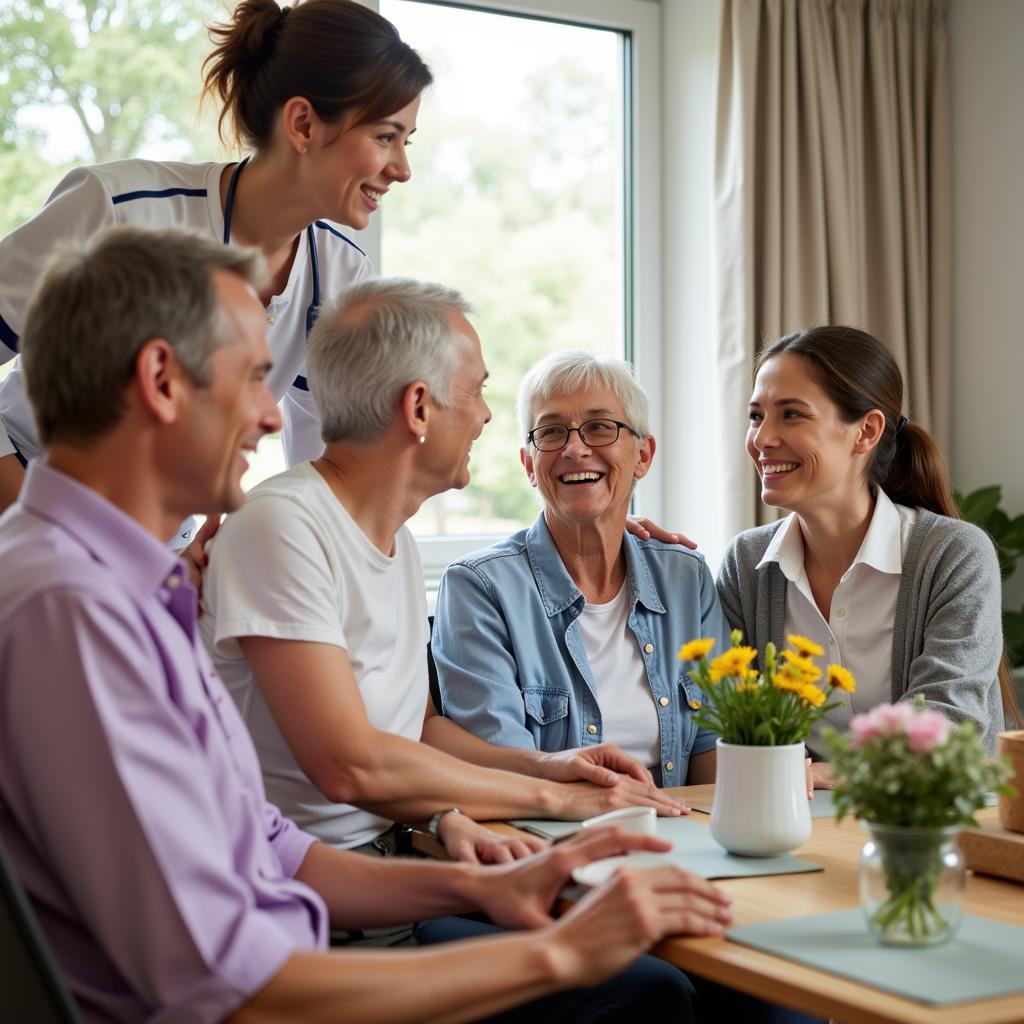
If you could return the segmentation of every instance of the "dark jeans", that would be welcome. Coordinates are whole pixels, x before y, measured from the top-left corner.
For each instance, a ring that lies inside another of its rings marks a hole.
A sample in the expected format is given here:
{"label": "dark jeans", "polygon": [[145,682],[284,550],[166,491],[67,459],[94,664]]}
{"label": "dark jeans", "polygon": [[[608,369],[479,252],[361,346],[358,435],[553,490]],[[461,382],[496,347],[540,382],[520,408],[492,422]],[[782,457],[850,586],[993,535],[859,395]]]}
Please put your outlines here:
{"label": "dark jeans", "polygon": [[[821,1024],[813,1018],[775,1006],[699,978],[690,978],[678,968],[650,955],[644,955],[620,975],[593,988],[572,989],[536,1000],[486,1019],[499,1024],[632,1024],[642,1020],[646,1024],[815,1024]],[[502,933],[494,924],[450,916],[416,926],[417,945],[427,945]]]}
{"label": "dark jeans", "polygon": [[[501,1024],[634,1024],[644,1021],[659,1024],[659,1015],[664,1015],[665,1024],[698,1024],[695,989],[685,974],[669,964],[650,956],[641,956],[636,963],[614,979],[592,988],[568,990],[530,1002],[486,1019]],[[491,924],[463,918],[442,918],[416,926],[417,945],[428,945],[468,938],[500,934],[502,930]]]}

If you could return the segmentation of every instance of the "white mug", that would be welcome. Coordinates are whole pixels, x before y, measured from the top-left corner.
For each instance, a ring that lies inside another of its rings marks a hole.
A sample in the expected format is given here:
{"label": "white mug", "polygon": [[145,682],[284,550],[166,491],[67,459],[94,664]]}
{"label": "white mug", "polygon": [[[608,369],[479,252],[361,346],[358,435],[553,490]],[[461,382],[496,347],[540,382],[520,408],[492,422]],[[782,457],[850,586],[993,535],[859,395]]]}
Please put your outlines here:
{"label": "white mug", "polygon": [[615,810],[583,821],[580,827],[587,828],[610,826],[616,826],[628,831],[650,836],[657,836],[657,817],[656,810],[652,807],[629,807]]}

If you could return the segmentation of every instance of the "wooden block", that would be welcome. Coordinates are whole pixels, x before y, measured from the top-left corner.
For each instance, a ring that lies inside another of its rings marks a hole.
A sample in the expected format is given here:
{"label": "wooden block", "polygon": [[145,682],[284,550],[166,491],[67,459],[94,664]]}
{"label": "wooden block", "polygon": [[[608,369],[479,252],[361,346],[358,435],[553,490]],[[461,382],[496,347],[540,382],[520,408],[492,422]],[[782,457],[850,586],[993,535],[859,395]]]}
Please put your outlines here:
{"label": "wooden block", "polygon": [[966,829],[961,833],[959,841],[967,867],[975,871],[1019,882],[1024,882],[1024,834],[1007,830],[996,822],[984,821],[979,829]]}

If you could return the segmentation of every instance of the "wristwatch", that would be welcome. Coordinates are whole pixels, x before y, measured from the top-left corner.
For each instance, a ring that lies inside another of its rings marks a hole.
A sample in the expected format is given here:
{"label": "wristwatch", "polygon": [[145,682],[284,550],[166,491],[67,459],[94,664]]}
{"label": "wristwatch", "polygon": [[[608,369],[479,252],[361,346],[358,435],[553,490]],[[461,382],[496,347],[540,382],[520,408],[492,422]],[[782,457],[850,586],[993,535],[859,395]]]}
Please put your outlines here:
{"label": "wristwatch", "polygon": [[463,812],[457,807],[450,807],[435,813],[431,818],[427,826],[427,831],[430,836],[437,841],[441,842],[439,831],[441,821],[447,814],[462,814]]}

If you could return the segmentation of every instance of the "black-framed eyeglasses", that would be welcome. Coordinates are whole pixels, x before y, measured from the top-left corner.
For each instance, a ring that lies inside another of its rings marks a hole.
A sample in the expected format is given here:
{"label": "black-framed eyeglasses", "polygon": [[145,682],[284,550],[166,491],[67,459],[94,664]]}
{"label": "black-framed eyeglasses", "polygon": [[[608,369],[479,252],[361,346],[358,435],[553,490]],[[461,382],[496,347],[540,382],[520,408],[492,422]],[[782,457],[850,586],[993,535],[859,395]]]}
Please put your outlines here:
{"label": "black-framed eyeglasses", "polygon": [[639,433],[629,425],[623,422],[603,418],[585,421],[577,427],[569,427],[558,424],[547,424],[533,428],[526,436],[536,449],[542,451],[555,451],[563,449],[567,445],[572,432],[578,433],[583,444],[590,448],[594,448],[612,445],[618,438],[621,430],[624,429],[639,438]]}

